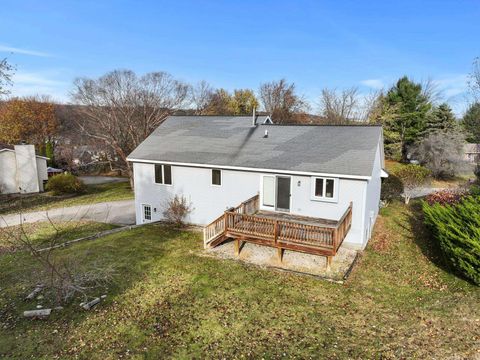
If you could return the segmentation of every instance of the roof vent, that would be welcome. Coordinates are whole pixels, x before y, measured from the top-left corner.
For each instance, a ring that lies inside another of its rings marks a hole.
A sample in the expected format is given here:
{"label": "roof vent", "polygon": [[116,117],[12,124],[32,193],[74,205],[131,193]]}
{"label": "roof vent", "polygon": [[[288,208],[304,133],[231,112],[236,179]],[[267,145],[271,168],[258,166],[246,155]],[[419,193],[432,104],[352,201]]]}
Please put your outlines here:
{"label": "roof vent", "polygon": [[265,130],[265,132],[263,138],[268,138],[268,130]]}

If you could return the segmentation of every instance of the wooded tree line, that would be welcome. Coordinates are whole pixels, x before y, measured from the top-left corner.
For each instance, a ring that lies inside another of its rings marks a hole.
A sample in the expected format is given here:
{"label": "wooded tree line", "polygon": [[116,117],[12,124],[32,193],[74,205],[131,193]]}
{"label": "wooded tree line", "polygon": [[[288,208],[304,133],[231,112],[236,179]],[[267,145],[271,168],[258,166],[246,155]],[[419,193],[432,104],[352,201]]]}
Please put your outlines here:
{"label": "wooded tree line", "polygon": [[[283,79],[261,84],[257,92],[252,89],[237,89],[230,91],[221,88],[216,89],[204,80],[192,86],[164,72],[154,72],[139,76],[128,70],[118,70],[110,72],[96,79],[80,78],[75,80],[72,93],[72,101],[76,105],[78,128],[91,139],[104,143],[117,154],[125,169],[129,170],[126,158],[130,152],[170,115],[175,113],[203,115],[251,115],[254,109],[260,110],[272,116],[273,123],[279,123],[358,124],[382,124],[384,128],[385,150],[388,157],[405,161],[412,155],[414,147],[424,141],[448,134],[445,138],[459,140],[464,133],[469,141],[480,143],[480,67],[477,59],[472,72],[470,86],[475,100],[462,119],[458,121],[447,103],[437,104],[436,92],[431,82],[418,83],[404,76],[386,91],[379,91],[366,96],[356,88],[339,91],[335,89],[324,89],[319,96],[319,110],[313,114],[312,107],[297,90],[295,84]],[[54,140],[58,130],[58,121],[49,98],[36,97],[5,100],[0,107],[0,142],[15,143],[24,140],[42,147]],[[0,64],[0,94],[6,94],[11,78],[12,68],[4,59]]]}

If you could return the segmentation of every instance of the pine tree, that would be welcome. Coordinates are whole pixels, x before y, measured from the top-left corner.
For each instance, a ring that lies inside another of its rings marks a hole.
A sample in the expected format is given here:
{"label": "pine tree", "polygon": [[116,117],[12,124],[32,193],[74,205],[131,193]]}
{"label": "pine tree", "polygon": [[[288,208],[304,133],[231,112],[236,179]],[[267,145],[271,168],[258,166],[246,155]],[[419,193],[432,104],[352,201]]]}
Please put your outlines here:
{"label": "pine tree", "polygon": [[466,112],[462,120],[462,125],[467,133],[467,141],[474,143],[480,143],[480,103],[477,102],[471,105]]}
{"label": "pine tree", "polygon": [[430,133],[438,131],[450,131],[455,129],[457,124],[455,116],[451,108],[447,103],[444,103],[434,108],[431,114],[427,117],[426,122],[425,133],[426,137]]}
{"label": "pine tree", "polygon": [[391,108],[395,109],[391,118],[384,122],[384,127],[385,133],[391,135],[391,139],[385,139],[387,142],[391,140],[391,148],[397,147],[401,153],[397,155],[404,161],[407,160],[407,148],[423,135],[426,127],[426,118],[432,106],[427,96],[423,94],[421,84],[414,83],[405,76],[398,80],[396,84],[389,90],[384,99],[387,108]]}
{"label": "pine tree", "polygon": [[47,162],[49,166],[53,166],[54,164],[54,146],[52,142],[50,140],[46,142],[45,149],[45,156],[49,158],[49,159]]}

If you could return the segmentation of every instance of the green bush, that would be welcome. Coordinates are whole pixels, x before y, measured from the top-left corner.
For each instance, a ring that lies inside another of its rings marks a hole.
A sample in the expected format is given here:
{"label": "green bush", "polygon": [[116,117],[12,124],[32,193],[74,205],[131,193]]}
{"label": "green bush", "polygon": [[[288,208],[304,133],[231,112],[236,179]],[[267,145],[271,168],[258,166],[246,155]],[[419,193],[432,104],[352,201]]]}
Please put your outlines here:
{"label": "green bush", "polygon": [[390,173],[388,177],[382,180],[381,191],[381,200],[388,202],[395,200],[400,199],[403,192],[403,184],[400,178],[396,177],[394,173]]}
{"label": "green bush", "polygon": [[47,181],[46,190],[51,192],[55,195],[68,194],[77,194],[85,192],[86,188],[83,182],[75,176],[69,173],[65,173],[53,176]]}
{"label": "green bush", "polygon": [[456,271],[476,284],[480,286],[480,197],[476,196],[468,196],[456,205],[442,205],[438,203],[431,205],[423,201],[423,209],[425,216],[425,222],[438,242],[442,251],[449,262]]}

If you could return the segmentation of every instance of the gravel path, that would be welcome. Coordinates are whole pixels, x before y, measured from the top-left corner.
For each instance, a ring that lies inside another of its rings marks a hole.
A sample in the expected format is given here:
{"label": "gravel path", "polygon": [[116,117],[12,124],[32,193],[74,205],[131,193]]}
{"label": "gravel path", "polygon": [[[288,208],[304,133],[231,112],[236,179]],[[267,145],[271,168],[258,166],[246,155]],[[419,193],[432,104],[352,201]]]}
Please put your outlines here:
{"label": "gravel path", "polygon": [[342,282],[344,276],[350,268],[356,257],[357,251],[341,246],[333,260],[331,267],[328,271],[326,265],[326,257],[285,250],[283,257],[283,261],[280,263],[277,256],[277,249],[245,242],[239,256],[235,255],[234,241],[228,241],[214,248],[206,250],[206,254],[225,259],[233,259],[256,265],[276,268],[313,275],[319,276]]}

